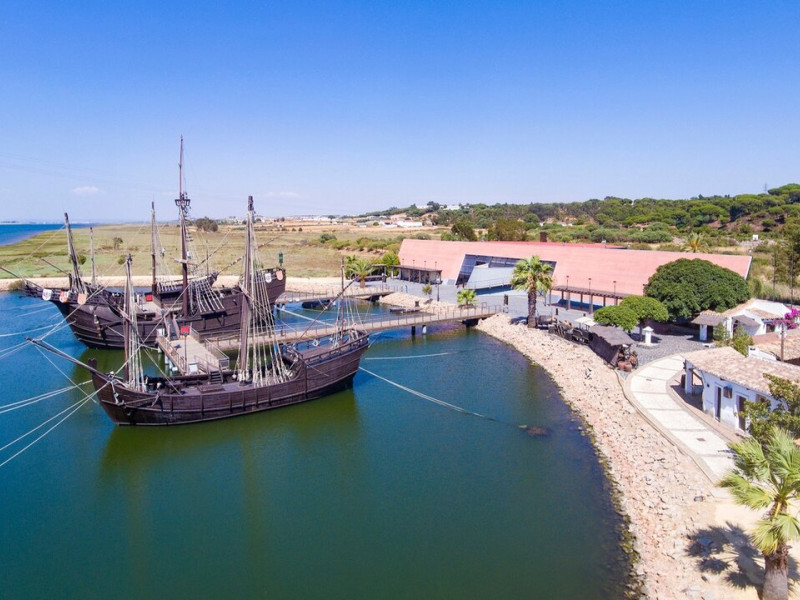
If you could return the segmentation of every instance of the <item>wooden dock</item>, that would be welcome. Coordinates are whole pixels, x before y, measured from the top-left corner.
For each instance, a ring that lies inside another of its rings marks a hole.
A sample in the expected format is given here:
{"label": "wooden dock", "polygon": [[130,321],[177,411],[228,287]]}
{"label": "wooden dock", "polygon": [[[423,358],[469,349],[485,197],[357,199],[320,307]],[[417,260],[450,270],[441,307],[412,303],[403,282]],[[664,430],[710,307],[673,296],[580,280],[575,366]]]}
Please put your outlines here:
{"label": "wooden dock", "polygon": [[169,360],[178,370],[182,375],[206,373],[211,378],[220,372],[229,368],[230,360],[212,340],[201,340],[199,335],[193,329],[188,334],[182,335],[172,341],[165,336],[157,336],[157,344]]}
{"label": "wooden dock", "polygon": [[[336,298],[340,295],[341,289],[329,290],[305,292],[284,292],[275,302],[276,307],[292,303],[317,302],[323,302],[332,300]],[[344,298],[351,299],[364,300],[374,302],[380,298],[398,291],[387,286],[383,286],[353,287],[347,288],[343,295]]]}
{"label": "wooden dock", "polygon": [[[484,306],[465,308],[456,308],[445,311],[435,312],[422,311],[400,315],[383,316],[378,318],[364,320],[355,324],[358,329],[369,333],[406,327],[410,327],[414,333],[417,327],[447,323],[457,323],[474,324],[478,321],[492,316],[502,311],[502,307]],[[277,331],[277,340],[281,343],[297,342],[312,339],[318,339],[333,335],[337,332],[337,327],[332,324],[293,329],[284,328]],[[213,339],[217,348],[223,351],[235,351],[238,347],[238,337],[228,337]],[[260,336],[253,339],[256,344],[273,343],[273,337]]]}

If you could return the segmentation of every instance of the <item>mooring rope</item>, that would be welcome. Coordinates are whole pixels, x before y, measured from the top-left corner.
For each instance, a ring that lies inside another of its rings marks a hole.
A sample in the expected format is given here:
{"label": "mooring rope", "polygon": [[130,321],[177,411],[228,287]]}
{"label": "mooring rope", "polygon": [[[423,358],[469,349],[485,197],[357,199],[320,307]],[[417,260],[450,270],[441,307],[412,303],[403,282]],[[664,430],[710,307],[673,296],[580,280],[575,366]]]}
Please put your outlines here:
{"label": "mooring rope", "polygon": [[418,391],[379,375],[362,367],[359,367],[360,370],[376,378],[415,396],[425,400],[461,413],[500,423],[502,422],[489,416],[462,408]]}
{"label": "mooring rope", "polygon": [[402,360],[424,358],[442,356],[454,354],[453,352],[439,352],[441,353],[436,353],[417,355],[400,356],[374,357],[366,357],[361,360]]}
{"label": "mooring rope", "polygon": [[546,428],[512,423],[486,415],[472,411],[463,408],[418,391],[377,374],[363,367],[358,369],[384,382],[419,398],[466,415],[473,416],[523,431],[534,437],[545,435],[550,432]]}

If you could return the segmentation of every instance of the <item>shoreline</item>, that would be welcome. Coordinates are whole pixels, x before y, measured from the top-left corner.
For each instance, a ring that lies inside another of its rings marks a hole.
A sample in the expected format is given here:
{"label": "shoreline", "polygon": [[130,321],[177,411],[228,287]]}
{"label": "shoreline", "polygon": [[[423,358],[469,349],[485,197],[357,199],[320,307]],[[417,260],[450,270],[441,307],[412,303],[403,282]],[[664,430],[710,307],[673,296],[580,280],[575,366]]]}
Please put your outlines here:
{"label": "shoreline", "polygon": [[[294,291],[314,291],[322,289],[339,288],[341,280],[339,277],[322,277],[312,278],[287,276],[287,290]],[[57,277],[32,277],[26,279],[43,287],[56,288],[64,288],[68,286],[68,279],[65,275]],[[0,278],[0,292],[13,291],[20,289],[24,285],[22,279],[12,278]],[[104,276],[97,279],[98,284],[109,287],[124,287],[126,276]],[[213,287],[234,286],[239,282],[239,275],[219,275]],[[152,277],[148,275],[133,275],[132,279],[134,286],[142,288],[151,286]]]}

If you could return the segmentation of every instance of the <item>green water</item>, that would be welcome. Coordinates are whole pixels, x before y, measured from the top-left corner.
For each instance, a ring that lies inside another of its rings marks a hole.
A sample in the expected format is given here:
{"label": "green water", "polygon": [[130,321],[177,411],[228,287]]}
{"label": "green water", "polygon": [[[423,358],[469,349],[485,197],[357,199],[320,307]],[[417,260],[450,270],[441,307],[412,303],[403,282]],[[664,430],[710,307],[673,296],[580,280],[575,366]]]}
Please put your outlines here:
{"label": "green water", "polygon": [[[622,596],[625,565],[603,476],[590,446],[544,373],[505,346],[484,335],[458,327],[412,338],[407,332],[378,335],[361,366],[437,398],[498,419],[500,423],[461,414],[420,399],[360,372],[352,390],[299,406],[210,424],[158,429],[114,428],[97,405],[88,404],[31,448],[0,469],[0,589],[4,598],[236,598],[513,598],[616,599]],[[1,405],[65,385],[65,377],[30,346],[0,360]],[[0,335],[58,320],[54,311],[35,299],[0,294]],[[73,392],[0,417],[0,447],[82,397]],[[75,356],[90,356],[65,330],[49,338]],[[549,428],[548,437],[532,437],[515,426],[522,423]],[[85,374],[62,362],[55,362],[68,376],[84,381]],[[0,353],[20,341],[14,336],[0,338]],[[121,359],[118,353],[97,353],[109,366]],[[22,446],[0,451],[0,463]]]}

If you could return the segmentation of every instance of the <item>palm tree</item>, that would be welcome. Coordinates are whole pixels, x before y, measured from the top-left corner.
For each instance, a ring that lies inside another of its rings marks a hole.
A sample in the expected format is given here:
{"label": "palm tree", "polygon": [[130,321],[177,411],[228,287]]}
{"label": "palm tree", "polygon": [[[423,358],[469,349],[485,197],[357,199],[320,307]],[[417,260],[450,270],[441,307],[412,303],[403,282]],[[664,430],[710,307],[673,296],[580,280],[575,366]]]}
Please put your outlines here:
{"label": "palm tree", "polygon": [[536,325],[535,321],[536,315],[536,302],[537,294],[547,292],[552,289],[554,282],[552,275],[552,265],[540,261],[539,257],[535,255],[528,259],[523,259],[515,264],[510,283],[513,289],[526,291],[528,295],[528,327],[533,329]]}
{"label": "palm tree", "polygon": [[800,497],[800,447],[796,446],[790,434],[782,429],[774,427],[763,446],[753,437],[729,446],[735,454],[734,462],[735,466],[722,480],[719,485],[729,489],[736,502],[758,511],[767,510],[763,518],[759,520],[751,537],[753,544],[763,554],[765,562],[765,579],[761,600],[788,600],[787,558],[790,541],[800,539],[800,522],[795,515],[796,511],[792,504]]}
{"label": "palm tree", "polygon": [[708,246],[706,241],[702,234],[695,232],[691,232],[687,237],[684,249],[689,251],[693,253],[697,253],[703,250],[707,249]]}
{"label": "palm tree", "polygon": [[471,289],[461,289],[457,294],[457,301],[459,306],[469,306],[473,305],[477,296],[475,290]]}
{"label": "palm tree", "polygon": [[371,262],[362,258],[358,258],[354,257],[347,257],[347,263],[345,269],[345,275],[348,277],[356,277],[360,282],[360,287],[365,287],[365,283],[366,277],[370,275],[373,270],[373,266]]}

